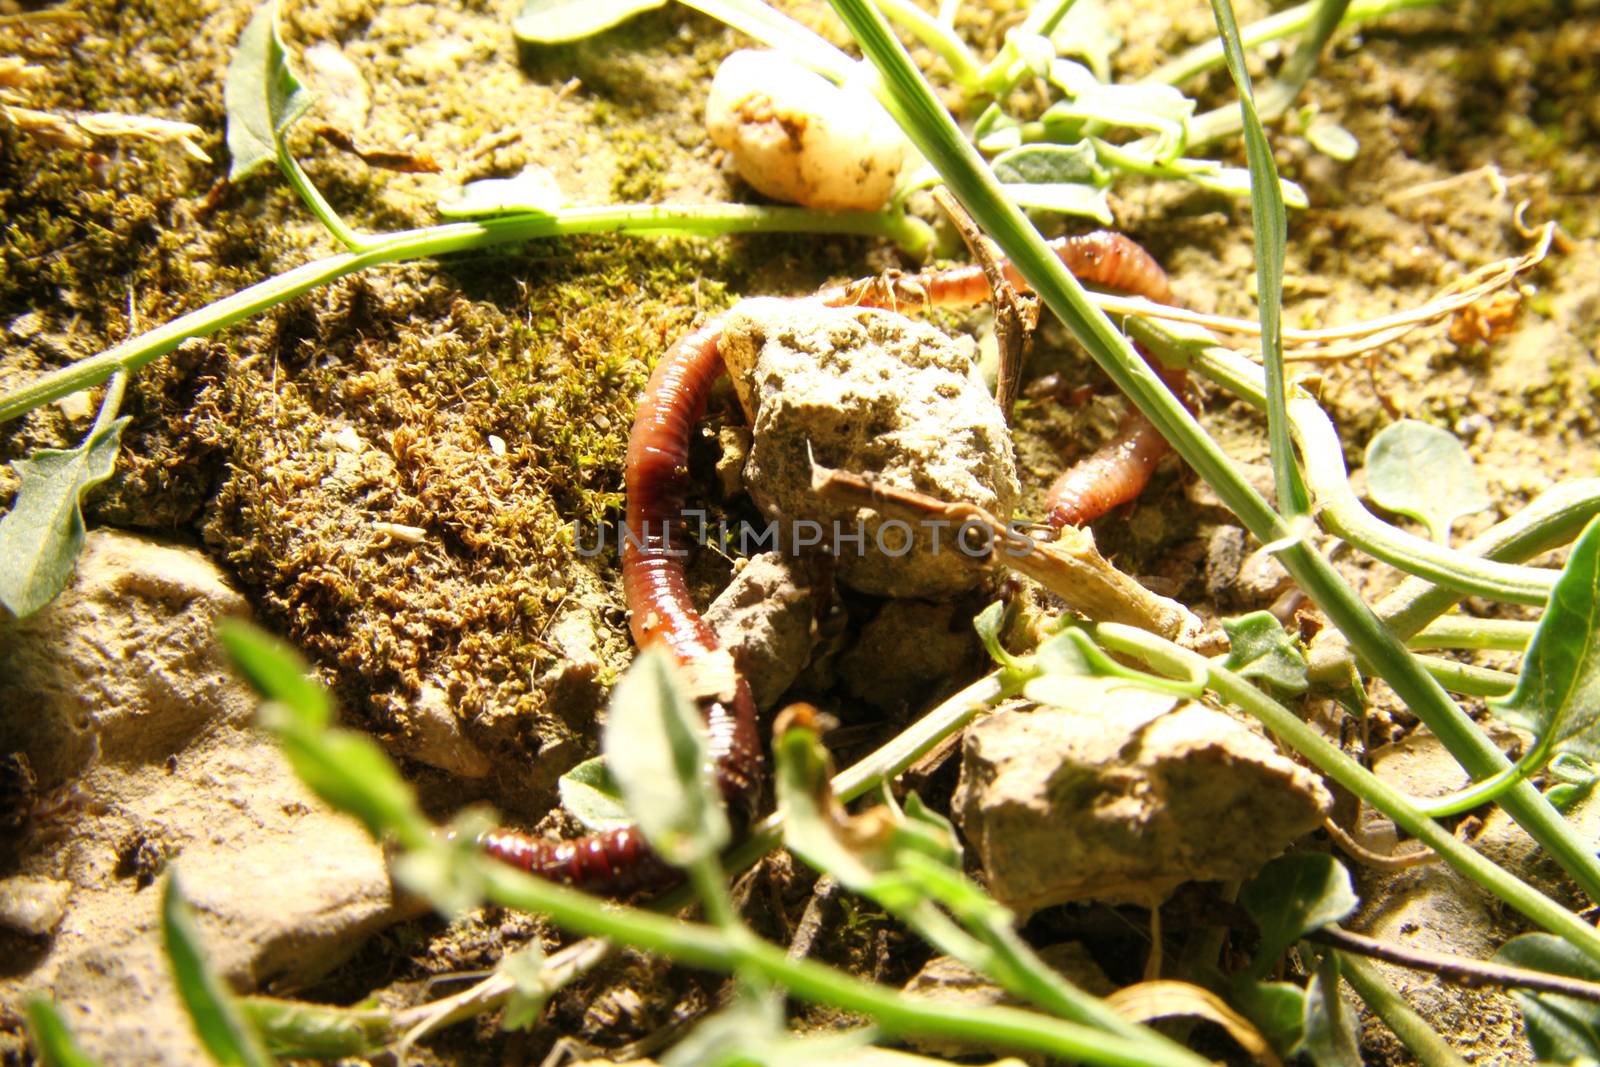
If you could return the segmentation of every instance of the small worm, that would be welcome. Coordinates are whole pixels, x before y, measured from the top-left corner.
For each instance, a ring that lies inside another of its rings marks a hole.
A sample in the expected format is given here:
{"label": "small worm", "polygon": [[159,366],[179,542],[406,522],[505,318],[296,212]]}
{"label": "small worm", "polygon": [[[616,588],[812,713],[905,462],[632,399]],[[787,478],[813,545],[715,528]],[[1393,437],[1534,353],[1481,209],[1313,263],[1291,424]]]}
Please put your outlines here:
{"label": "small worm", "polygon": [[[694,607],[679,554],[670,548],[670,532],[685,506],[690,431],[704,412],[712,386],[724,371],[719,347],[724,319],[717,316],[673,344],[658,363],[638,407],[630,436],[625,475],[628,537],[623,537],[623,583],[633,636],[640,648],[660,644],[683,666],[719,650],[715,635]],[[632,827],[561,841],[544,840],[511,830],[491,830],[478,839],[487,854],[543,878],[613,896],[672,884],[679,875],[655,855]],[[1117,437],[1062,474],[1046,499],[1052,525],[1087,522],[1137,495],[1168,446],[1147,420],[1135,410],[1124,418]],[[731,699],[701,700],[708,732],[710,770],[736,822],[749,820],[758,802],[763,765],[756,711],[748,683],[739,675]],[[868,306],[896,310],[908,302],[930,307],[971,306],[989,299],[989,284],[980,266],[963,266],[841,286],[795,300],[834,306]],[[1166,303],[1171,297],[1165,272],[1141,246],[1119,234],[1100,232],[1052,241],[1051,248],[1080,280]],[[1020,289],[1026,285],[1010,263],[1001,264],[1010,282]],[[1182,391],[1182,371],[1167,374],[1169,384]]]}

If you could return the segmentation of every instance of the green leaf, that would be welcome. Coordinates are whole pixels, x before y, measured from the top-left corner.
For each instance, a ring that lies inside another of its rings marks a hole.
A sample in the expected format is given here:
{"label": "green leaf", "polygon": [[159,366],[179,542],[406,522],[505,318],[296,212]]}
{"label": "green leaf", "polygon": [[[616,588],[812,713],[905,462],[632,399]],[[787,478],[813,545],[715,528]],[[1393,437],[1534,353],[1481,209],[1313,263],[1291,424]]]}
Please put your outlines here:
{"label": "green leaf", "polygon": [[998,103],[990,103],[980,115],[974,124],[971,137],[974,144],[986,152],[998,152],[1017,148],[1021,143],[1021,122],[1002,109]]}
{"label": "green leaf", "polygon": [[340,1058],[373,1056],[395,1039],[392,1014],[386,1011],[346,1008],[292,1001],[263,996],[238,997],[234,1003],[253,1030],[259,1033],[272,1053],[288,1058],[332,1060]]}
{"label": "green leaf", "polygon": [[859,74],[860,66],[855,60],[814,31],[762,0],[681,0],[685,5],[714,18],[801,63],[839,85]]}
{"label": "green leaf", "polygon": [[609,770],[620,787],[631,816],[647,840],[666,861],[682,868],[719,850],[729,839],[730,829],[714,779],[702,717],[687,694],[668,652],[658,648],[645,648],[613,691],[602,745]]}
{"label": "green leaf", "polygon": [[1104,82],[1111,79],[1110,57],[1124,42],[1102,0],[1076,0],[1050,36],[1058,55],[1074,55],[1083,59],[1098,79]]}
{"label": "green leaf", "polygon": [[1600,760],[1600,739],[1594,727],[1600,716],[1600,519],[1595,519],[1583,530],[1551,592],[1549,603],[1529,645],[1513,693],[1490,706],[1505,722],[1535,732],[1546,751],[1560,745],[1589,761]]}
{"label": "green leaf", "polygon": [[45,449],[11,465],[22,480],[11,510],[0,521],[0,603],[18,619],[31,614],[49,603],[68,583],[87,534],[80,504],[85,493],[111,476],[120,446],[120,434],[130,419],[124,416],[92,430],[78,447],[68,450]]}
{"label": "green leaf", "polygon": [[1171,711],[1180,699],[1169,692],[1159,692],[1117,679],[1083,675],[1048,674],[1031,679],[1023,687],[1023,696],[1037,704],[1071,711],[1092,712],[1148,722]]}
{"label": "green leaf", "polygon": [[600,832],[634,824],[621,791],[607,769],[604,757],[595,757],[578,764],[558,780],[558,789],[563,806],[590,831]]}
{"label": "green leaf", "polygon": [[[1269,454],[1280,512],[1293,523],[1310,513],[1310,497],[1290,439],[1281,326],[1283,286],[1287,236],[1287,195],[1258,113],[1235,14],[1230,0],[1212,0],[1211,4],[1229,73],[1239,94],[1243,140],[1250,177],[1251,220],[1255,249],[1258,313],[1261,329],[1262,361],[1265,374]],[[1197,175],[1192,180],[1205,187],[1208,181]]]}
{"label": "green leaf", "polygon": [[873,885],[878,873],[859,847],[852,847],[841,840],[835,830],[841,814],[829,786],[830,759],[813,729],[802,727],[791,727],[778,736],[774,744],[775,782],[778,810],[782,817],[784,844],[813,869],[831,874],[844,888],[863,893]]}
{"label": "green leaf", "polygon": [[1600,773],[1580,757],[1570,752],[1561,752],[1547,767],[1547,775],[1556,781],[1543,795],[1560,812],[1567,815],[1592,794],[1600,778]]}
{"label": "green leaf", "polygon": [[1351,132],[1336,123],[1329,121],[1316,121],[1305,130],[1305,136],[1313,148],[1335,160],[1342,162],[1349,162],[1355,158],[1359,150],[1359,141]]}
{"label": "green leaf", "polygon": [[1109,180],[1109,174],[1099,163],[1092,145],[1084,140],[1071,145],[1045,144],[1028,144],[1003,153],[995,158],[992,165],[996,178],[1006,184],[1042,185],[1073,184],[1104,186]]}
{"label": "green leaf", "polygon": [[[1035,662],[1042,676],[1029,682],[1029,687],[1039,684],[1038,692],[1074,693],[1076,683],[1086,682],[1096,683],[1081,691],[1089,694],[1100,693],[1110,697],[1126,691],[1129,700],[1149,702],[1151,695],[1168,700],[1161,710],[1170,709],[1170,697],[1197,698],[1203,694],[1205,681],[1202,676],[1181,680],[1157,676],[1123,666],[1098,647],[1082,629],[1071,627],[1041,643],[1035,655]],[[1054,699],[1029,696],[1039,702],[1070,708],[1078,705],[1057,703]],[[1142,689],[1144,697],[1137,695]]]}
{"label": "green leaf", "polygon": [[[1521,1008],[1530,1045],[1541,1061],[1564,1064],[1600,1061],[1600,1004],[1556,994],[1515,991],[1514,996]],[[1535,933],[1518,937],[1506,943],[1494,957],[1494,962],[1590,981],[1600,981],[1600,966],[1562,939],[1551,934]]]}
{"label": "green leaf", "polygon": [[329,727],[331,704],[323,689],[306,676],[306,666],[290,648],[253,626],[238,620],[222,620],[218,626],[218,638],[239,669],[267,700],[260,711],[261,724],[275,735],[298,776],[315,793],[334,808],[358,817],[374,837],[394,833],[406,847],[421,848],[432,840],[432,827],[417,808],[413,792],[378,746],[365,735]]}
{"label": "green leaf", "polygon": [[258,1035],[249,1025],[219,976],[206,958],[191,911],[182,893],[177,874],[174,870],[168,876],[162,899],[162,928],[164,944],[178,990],[201,1042],[215,1062],[230,1067],[271,1067],[275,1062]]}
{"label": "green leaf", "polygon": [[1070,184],[1045,185],[1025,183],[1006,183],[1003,188],[1008,197],[1025,209],[1091,218],[1103,225],[1110,225],[1114,222],[1107,190],[1088,185]]}
{"label": "green leaf", "polygon": [[1054,42],[1048,37],[1035,33],[1028,32],[1024,26],[1006,33],[1006,46],[1021,63],[1028,73],[1035,77],[1045,77],[1056,55]]}
{"label": "green leaf", "polygon": [[546,972],[546,958],[539,942],[533,941],[525,949],[507,954],[496,967],[497,972],[510,978],[514,987],[502,1010],[501,1029],[507,1032],[530,1028],[541,1016],[553,990]]}
{"label": "green leaf", "polygon": [[257,10],[241,36],[229,67],[225,85],[226,139],[232,160],[228,180],[238,180],[276,160],[279,141],[285,130],[311,105],[315,95],[304,88],[290,67],[278,28],[277,0],[267,0]]}
{"label": "green leaf", "polygon": [[1230,650],[1224,667],[1247,678],[1259,679],[1275,689],[1291,695],[1298,695],[1308,688],[1307,661],[1299,641],[1288,634],[1273,615],[1264,610],[1222,620],[1222,626],[1230,641]]}
{"label": "green leaf", "polygon": [[1324,955],[1307,988],[1304,1004],[1303,1040],[1297,1050],[1310,1057],[1316,1067],[1361,1067],[1362,1061],[1360,1053],[1356,1021],[1340,993],[1340,972],[1336,955],[1329,953]]}
{"label": "green leaf", "polygon": [[27,1003],[28,1030],[38,1056],[41,1067],[97,1067],[96,1062],[80,1050],[56,1006],[50,1000],[36,996]]}
{"label": "green leaf", "polygon": [[494,827],[494,820],[483,808],[464,810],[452,820],[448,833],[442,836],[431,835],[412,845],[391,863],[395,880],[411,892],[429,901],[440,914],[454,922],[484,902],[486,868],[496,862],[486,857],[478,843],[482,834]]}
{"label": "green leaf", "polygon": [[1424,524],[1436,542],[1446,543],[1454,519],[1489,508],[1491,501],[1466,451],[1452,433],[1418,420],[1403,419],[1385,428],[1369,443],[1366,459],[1369,493],[1375,503],[1387,510],[1408,516]]}
{"label": "green leaf", "polygon": [[1062,140],[1080,137],[1091,129],[1109,126],[1151,131],[1156,134],[1156,143],[1150,154],[1156,163],[1167,163],[1182,153],[1187,141],[1185,124],[1195,109],[1195,102],[1171,86],[1156,84],[1104,84],[1084,65],[1068,60],[1058,60],[1051,64],[1049,81],[1064,92],[1066,98],[1051,105],[1039,118],[1054,139]]}
{"label": "green leaf", "polygon": [[513,22],[514,35],[521,41],[536,44],[553,44],[578,40],[607,30],[636,15],[663,6],[666,0],[547,0],[527,0]]}
{"label": "green leaf", "polygon": [[[1195,184],[1212,192],[1234,197],[1251,195],[1252,189],[1250,172],[1243,168],[1223,166],[1189,170],[1182,175]],[[1302,187],[1290,179],[1279,178],[1281,198],[1286,206],[1305,210],[1309,205],[1309,200]]]}
{"label": "green leaf", "polygon": [[1235,977],[1229,1001],[1254,1024],[1275,1050],[1284,1055],[1299,1044],[1303,1037],[1306,993],[1297,985],[1281,982],[1258,982],[1241,973]]}
{"label": "green leaf", "polygon": [[1353,891],[1348,873],[1331,855],[1307,853],[1281,857],[1269,863],[1241,892],[1239,902],[1251,915],[1260,930],[1261,944],[1248,973],[1258,978],[1266,974],[1291,945],[1305,935],[1342,919],[1354,911],[1359,902]]}
{"label": "green leaf", "polygon": [[568,201],[549,169],[539,164],[526,166],[516,177],[500,179],[485,179],[467,183],[453,195],[436,203],[436,210],[445,218],[473,218],[513,213],[533,213],[554,216]]}
{"label": "green leaf", "polygon": [[294,650],[252,625],[241,620],[223,619],[218,622],[216,634],[219,642],[252,687],[264,698],[281,703],[297,717],[300,728],[308,730],[324,729],[332,723],[333,705],[325,689],[311,676],[309,666]]}
{"label": "green leaf", "polygon": [[1006,650],[1003,643],[1003,633],[1006,623],[1007,607],[1003,601],[996,601],[988,606],[974,618],[973,625],[986,651],[994,662],[1006,668],[1018,668],[1024,663]]}

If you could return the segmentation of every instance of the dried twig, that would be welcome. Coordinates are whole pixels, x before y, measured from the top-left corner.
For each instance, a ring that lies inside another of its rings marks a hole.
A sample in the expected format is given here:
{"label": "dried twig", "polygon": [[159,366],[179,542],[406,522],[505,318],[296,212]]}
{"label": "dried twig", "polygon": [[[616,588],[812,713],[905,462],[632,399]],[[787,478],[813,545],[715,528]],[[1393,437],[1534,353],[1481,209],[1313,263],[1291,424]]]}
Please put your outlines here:
{"label": "dried twig", "polygon": [[1035,295],[1018,291],[1007,279],[999,264],[1000,252],[945,187],[939,186],[932,191],[934,199],[956,227],[977,263],[982,267],[989,284],[995,311],[995,334],[998,350],[996,398],[1006,422],[1010,422],[1020,384],[1021,374],[1040,315],[1040,303]]}
{"label": "dried twig", "polygon": [[195,138],[204,137],[205,131],[193,124],[145,116],[115,113],[51,112],[0,104],[0,112],[23,133],[62,147],[88,148],[95,136],[117,140],[139,140],[175,146],[197,161],[211,162],[210,158],[199,146]]}
{"label": "dried twig", "polygon": [[937,520],[950,524],[963,546],[980,545],[979,552],[964,548],[962,555],[977,565],[999,564],[1032,578],[1060,597],[1070,610],[1095,620],[1126,623],[1184,644],[1200,631],[1199,620],[1180,603],[1147,590],[1100,555],[1088,529],[1063,528],[1054,542],[1029,537],[1021,524],[1005,524],[981,507],[966,503],[949,503],[919,492],[887,485],[860,475],[824,467],[812,460],[812,490],[828,500],[878,511],[887,517],[918,522]]}
{"label": "dried twig", "polygon": [[1395,854],[1381,854],[1368,849],[1330,818],[1323,820],[1323,828],[1342,852],[1365,866],[1380,870],[1396,871],[1436,861],[1442,858],[1433,849],[1423,846],[1410,852]]}
{"label": "dried twig", "polygon": [[1600,1004],[1600,983],[1518,967],[1475,960],[1446,954],[1406,948],[1350,932],[1332,924],[1306,936],[1308,940],[1354,954],[1381,960],[1414,970],[1426,971],[1465,988],[1497,987],[1563,995]]}
{"label": "dried twig", "polygon": [[[1556,237],[1555,223],[1547,223],[1536,230],[1536,244],[1528,253],[1487,264],[1440,290],[1431,300],[1416,308],[1353,324],[1315,329],[1282,328],[1286,360],[1295,361],[1351,359],[1396,340],[1415,329],[1453,316],[1512,282],[1518,276],[1534,268],[1545,259]],[[1220,333],[1259,337],[1260,325],[1256,321],[1213,315],[1151,302],[1147,300],[1090,293],[1091,300],[1108,313],[1198,326]]]}

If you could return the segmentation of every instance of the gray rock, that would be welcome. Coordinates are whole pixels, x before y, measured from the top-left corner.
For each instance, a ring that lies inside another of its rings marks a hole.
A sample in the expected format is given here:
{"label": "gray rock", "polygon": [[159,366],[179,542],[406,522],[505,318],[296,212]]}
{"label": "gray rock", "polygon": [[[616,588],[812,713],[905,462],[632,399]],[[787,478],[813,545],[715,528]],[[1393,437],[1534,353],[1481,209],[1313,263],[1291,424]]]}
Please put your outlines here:
{"label": "gray rock", "polygon": [[67,903],[73,888],[70,882],[50,878],[16,877],[0,882],[0,925],[27,936],[42,937],[52,933],[64,917]]}
{"label": "gray rock", "polygon": [[38,770],[41,792],[68,800],[41,808],[18,840],[18,873],[0,883],[0,901],[40,901],[39,886],[67,886],[58,915],[41,917],[34,935],[47,940],[29,970],[0,981],[0,1009],[18,1013],[27,997],[48,989],[88,1053],[104,1064],[206,1063],[172,986],[159,932],[160,879],[169,864],[180,871],[212,960],[239,989],[301,985],[344,958],[376,929],[398,917],[382,852],[353,821],[329,811],[299,783],[274,743],[251,725],[256,699],[231,671],[211,635],[217,616],[242,612],[243,602],[202,554],[107,530],[92,533],[73,582],[51,606],[27,620],[0,627],[0,672],[15,680],[0,696],[0,745],[24,753]]}
{"label": "gray rock", "polygon": [[1266,739],[1230,716],[1194,703],[1173,704],[1160,698],[1130,700],[1114,690],[1104,702],[1083,701],[1071,711],[1051,707],[1000,711],[970,727],[964,739],[961,777],[952,807],[997,900],[1022,913],[1063,902],[1088,898],[1150,903],[1184,881],[1246,878],[1298,837],[1316,827],[1332,800],[1317,776],[1279,754]]}
{"label": "gray rock", "polygon": [[[1489,959],[1503,942],[1526,928],[1477,885],[1441,862],[1392,872],[1354,866],[1362,908],[1347,924],[1351,929],[1402,948],[1443,953],[1475,959]],[[1533,1061],[1514,999],[1504,990],[1462,988],[1433,974],[1375,961],[1377,967],[1411,1007],[1425,1017],[1459,1049],[1492,1049],[1491,1058],[1477,1062],[1526,1063]]]}
{"label": "gray rock", "polygon": [[1003,520],[1009,518],[1019,491],[1009,433],[993,400],[973,377],[970,350],[926,325],[889,312],[777,300],[748,300],[733,309],[724,328],[721,353],[755,430],[745,474],[746,486],[762,511],[790,531],[797,520],[818,523],[823,547],[833,549],[835,529],[850,537],[864,529],[864,544],[839,543],[839,577],[860,592],[899,597],[943,597],[971,588],[982,575],[952,543],[954,530],[920,526],[912,531],[888,524],[876,512],[823,502],[811,491],[811,457],[821,464],[869,476],[880,482],[982,507]]}
{"label": "gray rock", "polygon": [[1239,604],[1251,607],[1263,606],[1270,603],[1294,586],[1294,580],[1275,555],[1263,548],[1258,548],[1245,558],[1238,572],[1235,593]]}
{"label": "gray rock", "polygon": [[468,739],[462,729],[462,720],[452,705],[444,688],[435,682],[426,681],[405,715],[407,734],[398,740],[398,747],[406,756],[463,778],[474,779],[486,777],[494,766],[488,756]]}
{"label": "gray rock", "polygon": [[703,616],[749,682],[758,708],[772,707],[803,669],[818,638],[813,623],[815,605],[806,564],[775,553],[764,553],[746,560]]}

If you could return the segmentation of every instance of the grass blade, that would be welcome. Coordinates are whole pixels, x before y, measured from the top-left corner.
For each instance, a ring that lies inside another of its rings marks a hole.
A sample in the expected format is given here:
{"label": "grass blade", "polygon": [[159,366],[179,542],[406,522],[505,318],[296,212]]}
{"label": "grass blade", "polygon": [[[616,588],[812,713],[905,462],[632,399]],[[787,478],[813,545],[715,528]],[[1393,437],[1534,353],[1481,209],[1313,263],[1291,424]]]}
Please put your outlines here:
{"label": "grass blade", "polygon": [[1290,436],[1282,353],[1281,312],[1287,233],[1287,210],[1283,200],[1277,169],[1258,115],[1234,13],[1229,0],[1212,0],[1214,16],[1223,41],[1226,63],[1240,95],[1246,156],[1252,178],[1251,196],[1256,255],[1259,312],[1266,385],[1270,452],[1280,511],[1289,519],[1310,514],[1309,494],[1295,458]]}
{"label": "grass blade", "polygon": [[178,990],[201,1042],[216,1063],[229,1067],[273,1067],[275,1061],[235,1004],[232,996],[205,956],[191,910],[184,897],[175,871],[168,876],[162,899],[162,928],[164,942]]}
{"label": "grass blade", "polygon": [[56,1006],[47,999],[40,997],[29,1001],[27,1008],[28,1030],[33,1042],[42,1067],[98,1067],[95,1061],[81,1051]]}

